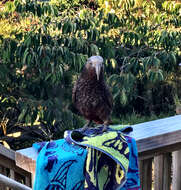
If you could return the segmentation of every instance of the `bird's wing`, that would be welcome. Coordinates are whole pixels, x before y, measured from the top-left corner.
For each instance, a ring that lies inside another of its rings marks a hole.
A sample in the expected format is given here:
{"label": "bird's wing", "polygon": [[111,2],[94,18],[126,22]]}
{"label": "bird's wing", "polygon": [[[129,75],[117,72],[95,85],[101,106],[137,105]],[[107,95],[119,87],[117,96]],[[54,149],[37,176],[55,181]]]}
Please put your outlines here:
{"label": "bird's wing", "polygon": [[74,105],[76,101],[76,93],[77,85],[77,81],[74,85],[72,92],[72,101]]}
{"label": "bird's wing", "polygon": [[112,94],[111,94],[109,89],[108,86],[105,85],[105,101],[108,105],[110,108],[111,110],[113,107],[113,99]]}
{"label": "bird's wing", "polygon": [[70,109],[74,114],[81,115],[80,111],[77,109],[76,104],[76,100],[77,102],[76,97],[76,93],[78,84],[78,80],[74,85],[72,92],[72,104],[70,105]]}

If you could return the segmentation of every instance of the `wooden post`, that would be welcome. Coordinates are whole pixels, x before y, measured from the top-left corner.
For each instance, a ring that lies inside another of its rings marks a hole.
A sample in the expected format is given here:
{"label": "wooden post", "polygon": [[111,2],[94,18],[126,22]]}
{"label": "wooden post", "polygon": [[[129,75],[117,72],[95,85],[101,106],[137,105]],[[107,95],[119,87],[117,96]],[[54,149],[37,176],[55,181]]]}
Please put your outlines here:
{"label": "wooden post", "polygon": [[[18,152],[16,152],[15,155],[16,165],[21,168],[31,173],[31,181],[30,183],[33,187],[35,174],[36,164],[36,160],[33,160],[33,159],[26,156]],[[37,154],[38,155],[36,151],[32,148],[32,151],[30,148],[26,149],[31,151],[27,151],[27,155],[32,155],[34,153],[36,156],[37,158]]]}
{"label": "wooden post", "polygon": [[181,190],[181,150],[173,152],[172,156],[173,154],[173,183],[172,181],[173,185],[173,190]]}
{"label": "wooden post", "polygon": [[15,173],[13,169],[10,169],[10,177],[11,179],[15,179]]}
{"label": "wooden post", "polygon": [[155,190],[157,189],[170,190],[171,184],[171,164],[172,160],[171,153],[165,153],[165,154],[158,156],[157,155],[154,159],[154,188]]}
{"label": "wooden post", "polygon": [[150,158],[148,159],[142,160],[139,162],[140,172],[140,173],[141,189],[144,190],[151,190],[152,188],[152,160],[154,159]]}
{"label": "wooden post", "polygon": [[31,185],[31,177],[29,177],[25,176],[25,185],[29,187],[30,187],[34,184]]}

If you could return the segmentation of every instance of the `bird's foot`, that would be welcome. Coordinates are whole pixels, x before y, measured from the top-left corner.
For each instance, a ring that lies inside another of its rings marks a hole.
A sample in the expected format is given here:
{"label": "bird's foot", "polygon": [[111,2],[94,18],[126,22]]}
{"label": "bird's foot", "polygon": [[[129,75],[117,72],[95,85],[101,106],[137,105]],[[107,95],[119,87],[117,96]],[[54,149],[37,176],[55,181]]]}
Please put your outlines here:
{"label": "bird's foot", "polygon": [[108,126],[109,125],[101,124],[103,125],[99,125],[96,132],[95,133],[96,135],[103,134],[105,132],[107,132]]}
{"label": "bird's foot", "polygon": [[89,121],[88,123],[83,126],[83,128],[81,128],[80,132],[84,133],[92,124],[92,121]]}
{"label": "bird's foot", "polygon": [[80,132],[84,133],[89,127],[87,124],[82,127],[84,128],[81,128]]}
{"label": "bird's foot", "polygon": [[108,126],[108,125],[103,124],[103,126],[102,133],[107,132]]}

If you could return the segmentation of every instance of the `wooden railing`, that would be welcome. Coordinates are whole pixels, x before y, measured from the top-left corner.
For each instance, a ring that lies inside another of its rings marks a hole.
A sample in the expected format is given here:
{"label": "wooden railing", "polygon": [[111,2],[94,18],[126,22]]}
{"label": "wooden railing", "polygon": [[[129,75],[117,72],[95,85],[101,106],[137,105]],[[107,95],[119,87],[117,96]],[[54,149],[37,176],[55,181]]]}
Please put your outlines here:
{"label": "wooden railing", "polygon": [[[141,183],[141,190],[181,190],[181,115],[171,117],[143,123],[131,126],[133,127],[133,132],[130,133],[130,136],[135,138],[137,143],[139,158],[140,175]],[[9,169],[8,175],[18,181],[21,181],[28,186],[31,186],[32,182],[31,181],[31,175],[34,176],[35,172],[35,162],[37,155],[33,148],[29,148],[17,151],[17,152],[5,149],[4,147],[0,146],[0,164]],[[21,180],[14,174],[21,174]],[[4,151],[7,150],[7,153],[1,151],[1,147]],[[5,159],[10,160],[6,163]]]}
{"label": "wooden railing", "polygon": [[142,124],[133,125],[133,133],[130,135],[135,138],[137,143],[139,156],[140,176],[141,182],[141,186],[142,190],[181,190],[181,115],[170,117],[169,118],[161,119],[149,122],[141,123]]}
{"label": "wooden railing", "polygon": [[6,148],[0,144],[0,190],[11,190],[9,189],[18,190],[31,190],[32,182],[32,174],[28,171],[23,169],[23,168],[16,165],[16,152],[12,150]]}

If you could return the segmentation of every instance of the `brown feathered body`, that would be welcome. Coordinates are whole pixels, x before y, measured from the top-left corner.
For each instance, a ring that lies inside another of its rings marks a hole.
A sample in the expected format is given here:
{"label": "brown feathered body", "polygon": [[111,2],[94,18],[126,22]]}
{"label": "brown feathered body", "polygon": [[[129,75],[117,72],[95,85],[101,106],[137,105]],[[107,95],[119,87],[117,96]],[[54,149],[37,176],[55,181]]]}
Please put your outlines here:
{"label": "brown feathered body", "polygon": [[85,117],[87,120],[96,122],[98,124],[105,124],[107,125],[111,123],[110,116],[113,105],[113,99],[108,87],[105,82],[104,77],[104,73],[103,68],[102,66],[100,72],[99,76],[99,80],[97,80],[97,76],[95,70],[91,65],[91,64],[87,63],[83,69],[83,70],[74,86],[72,95],[73,103],[75,107],[83,117]]}

